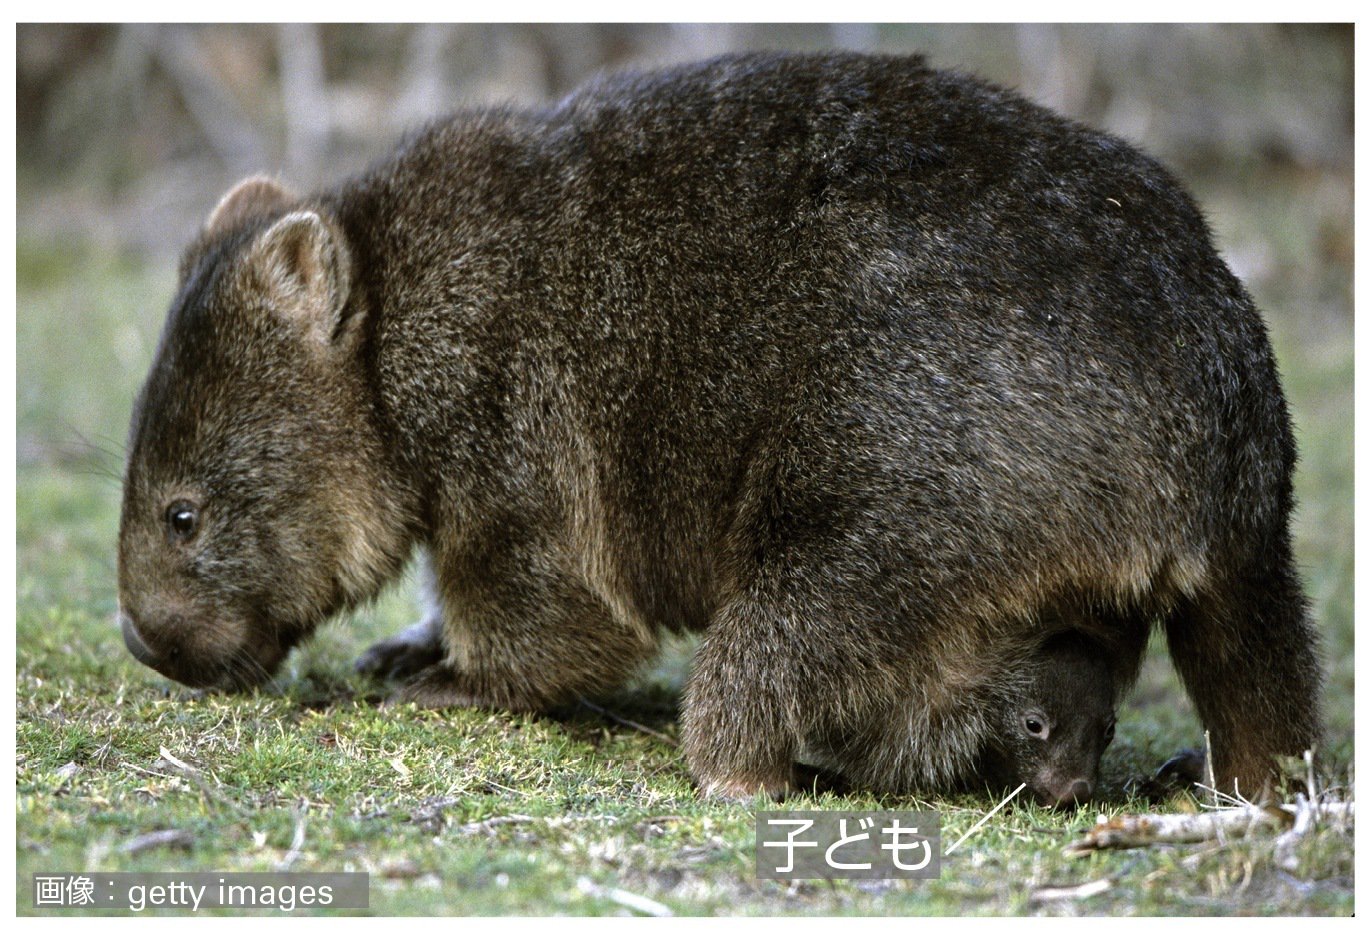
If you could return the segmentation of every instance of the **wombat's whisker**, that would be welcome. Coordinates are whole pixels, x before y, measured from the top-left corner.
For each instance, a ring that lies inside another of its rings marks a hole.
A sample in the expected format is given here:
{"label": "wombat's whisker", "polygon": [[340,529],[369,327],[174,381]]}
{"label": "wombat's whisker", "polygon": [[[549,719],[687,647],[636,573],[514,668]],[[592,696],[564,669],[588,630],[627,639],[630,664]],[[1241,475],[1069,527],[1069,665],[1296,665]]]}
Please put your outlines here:
{"label": "wombat's whisker", "polygon": [[84,454],[95,453],[103,456],[106,460],[115,464],[122,465],[126,454],[123,444],[106,440],[112,448],[94,441],[68,422],[63,422],[63,428],[65,432],[76,439],[77,445],[72,447],[69,451],[78,452]]}

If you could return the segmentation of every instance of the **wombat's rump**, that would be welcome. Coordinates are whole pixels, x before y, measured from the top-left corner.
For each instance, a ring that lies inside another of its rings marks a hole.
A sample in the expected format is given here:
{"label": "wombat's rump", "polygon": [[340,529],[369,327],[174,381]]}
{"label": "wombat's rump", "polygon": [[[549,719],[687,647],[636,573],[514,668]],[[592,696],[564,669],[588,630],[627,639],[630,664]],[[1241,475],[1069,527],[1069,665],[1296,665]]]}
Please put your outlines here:
{"label": "wombat's rump", "polygon": [[368,174],[307,199],[255,179],[228,194],[189,253],[157,358],[134,414],[120,542],[120,598],[130,648],[166,674],[196,684],[256,682],[328,615],[375,595],[421,543],[431,555],[437,605],[432,620],[373,650],[370,665],[426,664],[404,691],[417,702],[537,709],[619,682],[651,653],[661,630],[705,630],[684,698],[687,763],[708,793],[783,791],[804,748],[877,731],[854,772],[877,789],[940,788],[962,781],[990,742],[990,713],[1018,667],[1057,630],[1079,626],[1111,661],[1117,687],[1130,685],[1155,620],[1211,734],[1217,781],[1252,789],[1271,776],[1275,755],[1300,753],[1315,738],[1317,667],[1288,537],[1294,443],[1265,329],[1250,299],[1216,254],[1197,210],[1162,168],[1133,149],[990,86],[901,57],[754,55],[597,81],[548,110],[461,114],[416,136]]}

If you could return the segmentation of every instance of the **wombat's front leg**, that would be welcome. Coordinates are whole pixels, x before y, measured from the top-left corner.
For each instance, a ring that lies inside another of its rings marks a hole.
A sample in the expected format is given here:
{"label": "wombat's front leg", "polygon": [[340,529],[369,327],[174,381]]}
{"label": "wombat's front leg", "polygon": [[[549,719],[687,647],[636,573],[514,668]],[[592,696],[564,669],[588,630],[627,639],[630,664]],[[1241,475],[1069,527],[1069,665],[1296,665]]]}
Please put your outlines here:
{"label": "wombat's front leg", "polygon": [[407,678],[439,662],[446,655],[442,637],[442,619],[438,609],[393,637],[371,645],[355,663],[357,672],[388,680]]}
{"label": "wombat's front leg", "polygon": [[435,568],[436,614],[395,638],[371,649],[374,656],[413,660],[435,649],[439,656],[398,693],[398,699],[428,707],[480,706],[517,711],[539,711],[618,686],[652,655],[657,645],[653,632],[642,622],[622,613],[623,605],[609,606],[605,597],[587,583],[561,550],[549,549],[539,540],[515,545],[486,543],[476,556],[446,556]]}

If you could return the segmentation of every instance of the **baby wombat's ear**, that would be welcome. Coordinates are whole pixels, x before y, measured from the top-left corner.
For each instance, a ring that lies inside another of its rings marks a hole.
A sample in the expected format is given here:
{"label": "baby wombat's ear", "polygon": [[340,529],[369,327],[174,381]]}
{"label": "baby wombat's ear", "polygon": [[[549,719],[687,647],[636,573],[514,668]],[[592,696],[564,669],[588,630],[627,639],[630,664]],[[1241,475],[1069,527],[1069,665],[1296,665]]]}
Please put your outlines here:
{"label": "baby wombat's ear", "polygon": [[351,277],[350,256],[342,234],[334,225],[314,210],[300,210],[286,214],[260,235],[247,251],[246,265],[255,278],[255,286],[266,294],[274,312],[298,326],[304,338],[320,347],[328,347],[342,337],[346,303],[350,292]]}
{"label": "baby wombat's ear", "polygon": [[297,199],[273,179],[265,176],[254,176],[242,180],[221,199],[210,215],[205,225],[205,233],[209,236],[223,232],[250,218],[263,216],[290,208],[297,203]]}

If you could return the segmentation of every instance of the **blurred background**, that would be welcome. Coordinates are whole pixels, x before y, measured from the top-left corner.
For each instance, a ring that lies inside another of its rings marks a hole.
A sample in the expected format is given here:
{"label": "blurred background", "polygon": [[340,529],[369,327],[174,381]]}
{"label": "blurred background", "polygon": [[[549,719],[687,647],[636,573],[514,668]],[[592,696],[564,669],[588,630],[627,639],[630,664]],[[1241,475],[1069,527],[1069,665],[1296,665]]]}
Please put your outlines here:
{"label": "blurred background", "polygon": [[333,183],[387,152],[405,128],[458,107],[510,101],[532,105],[552,101],[598,70],[670,63],[748,48],[924,51],[935,65],[962,69],[1009,86],[1069,116],[1124,136],[1171,166],[1202,202],[1228,261],[1257,297],[1271,326],[1303,449],[1298,536],[1305,576],[1324,630],[1330,670],[1328,720],[1337,736],[1352,729],[1353,659],[1353,27],[1349,25],[1124,26],[992,25],[312,25],[257,26],[19,25],[17,31],[18,277],[18,427],[20,602],[75,602],[98,615],[114,610],[112,559],[122,442],[133,395],[145,371],[174,282],[175,257],[226,187],[246,174],[268,171],[300,190]]}
{"label": "blurred background", "polygon": [[[1351,26],[1289,26],[825,25],[374,25],[163,26],[159,25],[19,25],[17,49],[18,137],[22,232],[27,236],[81,236],[124,249],[158,252],[177,249],[221,190],[245,174],[266,170],[304,189],[333,182],[386,152],[405,129],[458,107],[504,101],[550,103],[599,70],[679,62],[743,48],[849,49],[926,53],[936,65],[967,70],[1009,86],[1061,112],[1128,137],[1191,177],[1259,170],[1348,186],[1353,144],[1353,32]],[[1349,215],[1320,232],[1329,250],[1349,260]]]}

